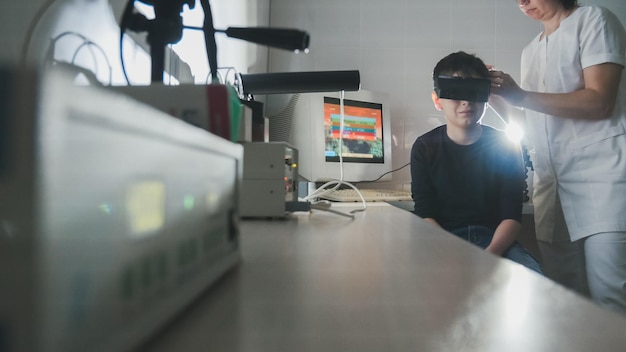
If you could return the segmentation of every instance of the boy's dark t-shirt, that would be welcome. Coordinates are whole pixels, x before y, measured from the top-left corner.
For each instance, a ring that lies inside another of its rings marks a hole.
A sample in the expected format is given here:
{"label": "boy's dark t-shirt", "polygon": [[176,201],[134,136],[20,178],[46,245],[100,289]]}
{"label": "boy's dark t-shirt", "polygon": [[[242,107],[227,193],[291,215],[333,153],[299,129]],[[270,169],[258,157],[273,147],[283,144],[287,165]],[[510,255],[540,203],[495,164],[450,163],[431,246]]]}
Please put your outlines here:
{"label": "boy's dark t-shirt", "polygon": [[442,125],[416,139],[411,151],[411,162],[412,192],[415,203],[415,213],[422,218],[433,218],[447,231],[470,225],[480,225],[495,229],[503,219],[511,219],[521,222],[521,218],[525,175],[519,146],[509,141],[503,132],[483,124],[481,138],[472,145],[458,145],[447,136],[447,125]]}

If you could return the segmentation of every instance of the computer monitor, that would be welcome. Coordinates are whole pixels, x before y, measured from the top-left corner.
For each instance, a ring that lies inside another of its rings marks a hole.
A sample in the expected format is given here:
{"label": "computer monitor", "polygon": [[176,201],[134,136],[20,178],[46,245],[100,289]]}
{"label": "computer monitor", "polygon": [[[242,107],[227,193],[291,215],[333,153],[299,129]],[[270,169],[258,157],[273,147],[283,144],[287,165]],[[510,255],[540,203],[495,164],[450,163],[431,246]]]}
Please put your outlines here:
{"label": "computer monitor", "polygon": [[[299,175],[307,181],[318,182],[341,179],[348,182],[387,181],[391,180],[392,158],[390,117],[388,96],[383,93],[364,90],[353,92],[345,92],[343,103],[344,110],[343,119],[343,137],[340,141],[341,119],[340,92],[326,93],[305,93],[293,96],[287,109],[281,114],[270,118],[270,139],[286,141],[299,150]],[[340,163],[340,144],[342,150]]]}

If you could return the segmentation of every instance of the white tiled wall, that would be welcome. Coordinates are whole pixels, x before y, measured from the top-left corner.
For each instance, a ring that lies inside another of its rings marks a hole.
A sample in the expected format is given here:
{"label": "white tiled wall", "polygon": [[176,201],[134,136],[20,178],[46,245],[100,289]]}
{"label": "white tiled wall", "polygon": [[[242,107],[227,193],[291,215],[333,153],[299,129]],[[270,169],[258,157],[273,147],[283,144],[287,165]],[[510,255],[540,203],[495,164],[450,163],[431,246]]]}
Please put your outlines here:
{"label": "white tiled wall", "polygon": [[[311,50],[309,54],[294,55],[283,51],[270,50],[269,70],[273,72],[294,71],[360,69],[362,88],[386,92],[392,96],[392,131],[397,142],[393,149],[395,169],[409,162],[411,146],[416,137],[442,123],[441,114],[433,108],[430,96],[432,89],[431,72],[437,61],[451,52],[461,50],[476,54],[484,60],[509,73],[514,77],[519,77],[519,57],[522,49],[541,29],[540,24],[523,15],[513,0],[315,0],[270,0],[270,25],[274,27],[292,27],[307,30],[311,36]],[[626,25],[626,0],[587,0],[580,3],[602,5],[612,10]],[[393,182],[408,189],[410,182],[410,171],[406,168],[394,174]],[[488,112],[486,122],[498,125],[498,118]]]}
{"label": "white tiled wall", "polygon": [[[416,137],[442,123],[441,114],[434,109],[430,100],[432,68],[439,59],[453,51],[462,50],[477,54],[486,62],[510,73],[515,77],[519,77],[519,55],[524,45],[540,31],[540,25],[524,16],[517,7],[514,0],[248,0],[212,1],[216,26],[264,26],[301,28],[311,33],[311,53],[297,55],[281,50],[269,49],[269,58],[264,47],[255,45],[241,48],[241,41],[221,38],[220,52],[226,55],[220,60],[221,66],[235,66],[241,72],[329,70],[360,69],[362,88],[387,92],[392,98],[392,131],[395,137],[393,165],[397,168],[407,163],[411,146]],[[114,26],[127,0],[56,0],[37,21],[34,16],[51,1],[45,0],[0,1],[0,62],[18,62],[29,26],[35,28],[31,48],[44,52],[49,42],[54,17],[65,7],[71,7],[76,14],[69,17],[56,32],[72,29],[88,36],[102,46],[106,43],[113,43],[107,53],[115,70],[119,65],[117,47],[118,33]],[[582,0],[582,4],[597,4],[610,8],[626,25],[626,0]],[[408,187],[410,180],[410,171],[406,168],[392,176],[394,183]],[[489,112],[486,118],[487,123],[497,124],[499,120]],[[205,56],[204,47],[198,45],[198,56]],[[104,10],[109,6],[113,8],[114,18]],[[37,50],[31,50],[31,57]]]}

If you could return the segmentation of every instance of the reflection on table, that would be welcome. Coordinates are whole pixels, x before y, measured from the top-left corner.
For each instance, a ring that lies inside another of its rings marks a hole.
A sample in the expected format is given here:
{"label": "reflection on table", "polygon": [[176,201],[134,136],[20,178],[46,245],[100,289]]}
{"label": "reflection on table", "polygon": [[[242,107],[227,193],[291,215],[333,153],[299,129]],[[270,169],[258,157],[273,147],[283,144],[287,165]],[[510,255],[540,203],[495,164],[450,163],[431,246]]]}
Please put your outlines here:
{"label": "reflection on table", "polygon": [[357,214],[355,220],[325,212],[296,213],[283,220],[243,221],[242,226],[242,264],[214,287],[158,336],[143,347],[143,351],[443,351],[623,351],[626,344],[626,317],[607,311],[515,263],[496,257],[428,224],[409,212],[388,205],[379,204]]}

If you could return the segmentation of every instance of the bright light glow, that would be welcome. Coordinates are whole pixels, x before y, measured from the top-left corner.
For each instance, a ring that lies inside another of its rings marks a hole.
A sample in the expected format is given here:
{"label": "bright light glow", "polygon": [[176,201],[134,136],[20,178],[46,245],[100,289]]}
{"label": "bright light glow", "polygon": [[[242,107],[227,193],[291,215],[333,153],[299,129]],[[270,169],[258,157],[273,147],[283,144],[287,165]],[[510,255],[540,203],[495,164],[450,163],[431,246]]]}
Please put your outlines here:
{"label": "bright light glow", "polygon": [[524,132],[521,126],[520,126],[514,122],[510,122],[505,128],[505,132],[508,138],[512,141],[516,143],[518,143],[522,140],[524,136]]}
{"label": "bright light glow", "polygon": [[505,287],[505,296],[507,302],[515,302],[515,304],[508,304],[504,307],[503,316],[506,317],[503,321],[504,331],[509,332],[516,335],[524,325],[530,318],[529,313],[532,305],[533,295],[533,281],[532,274],[526,272],[518,266],[509,279]]}

